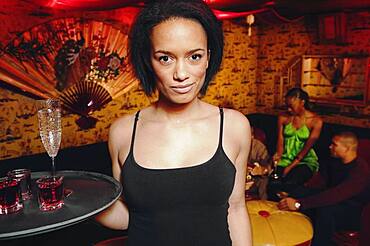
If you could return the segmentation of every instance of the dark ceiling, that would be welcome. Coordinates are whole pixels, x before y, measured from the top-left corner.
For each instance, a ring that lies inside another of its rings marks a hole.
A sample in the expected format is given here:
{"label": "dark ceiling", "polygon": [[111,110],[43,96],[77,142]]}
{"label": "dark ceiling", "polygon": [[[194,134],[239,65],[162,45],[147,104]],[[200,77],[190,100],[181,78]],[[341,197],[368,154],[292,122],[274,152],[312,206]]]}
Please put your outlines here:
{"label": "dark ceiling", "polygon": [[[276,0],[272,1],[266,0],[203,0],[209,4],[211,8],[226,11],[240,12],[245,11],[250,11],[267,7],[273,8],[283,15],[292,16],[298,16],[307,14],[349,11],[370,10],[370,0]],[[40,6],[61,9],[90,10],[113,9],[128,6],[136,6],[141,5],[146,2],[150,2],[152,0],[69,0],[19,0],[21,1],[30,2]]]}
{"label": "dark ceiling", "polygon": [[341,11],[349,11],[361,9],[370,9],[370,0],[276,0],[274,1],[260,0],[206,0],[211,7],[218,9],[233,11],[243,11],[248,10],[266,5],[272,6],[278,10],[283,10],[291,12],[298,12],[303,14],[310,13],[334,12]]}

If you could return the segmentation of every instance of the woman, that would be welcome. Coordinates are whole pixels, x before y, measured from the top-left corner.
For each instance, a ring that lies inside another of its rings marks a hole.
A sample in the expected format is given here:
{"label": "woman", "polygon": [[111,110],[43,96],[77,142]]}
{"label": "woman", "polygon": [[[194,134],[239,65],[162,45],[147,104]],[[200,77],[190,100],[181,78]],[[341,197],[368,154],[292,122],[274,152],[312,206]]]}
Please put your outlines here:
{"label": "woman", "polygon": [[318,169],[318,158],[312,147],[320,135],[323,122],[319,116],[310,110],[309,96],[305,91],[300,88],[293,88],[287,92],[285,98],[288,109],[288,113],[278,117],[278,132],[277,151],[273,158],[277,166],[278,175],[282,178],[280,183],[272,182],[269,186],[269,192],[273,199],[275,193],[279,191],[289,191],[307,182]]}
{"label": "woman", "polygon": [[133,25],[130,35],[130,56],[132,64],[144,90],[148,96],[158,91],[158,101],[133,115],[124,116],[113,123],[109,135],[109,146],[114,177],[123,184],[123,199],[119,200],[107,210],[97,216],[97,220],[106,226],[116,229],[128,229],[128,243],[135,246],[198,245],[242,246],[251,245],[251,240],[249,220],[245,207],[244,192],[247,159],[250,146],[250,129],[248,121],[244,115],[231,109],[222,109],[201,101],[197,95],[205,93],[210,81],[219,68],[222,59],[223,39],[222,29],[213,13],[202,0],[189,1],[168,0],[153,3],[144,8],[138,15]]}

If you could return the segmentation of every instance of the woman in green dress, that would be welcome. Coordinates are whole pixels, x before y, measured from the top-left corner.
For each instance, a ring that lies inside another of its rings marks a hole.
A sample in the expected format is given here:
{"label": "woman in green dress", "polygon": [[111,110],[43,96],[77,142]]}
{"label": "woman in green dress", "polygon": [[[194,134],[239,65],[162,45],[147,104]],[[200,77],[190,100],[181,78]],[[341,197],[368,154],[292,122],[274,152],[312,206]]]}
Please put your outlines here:
{"label": "woman in green dress", "polygon": [[278,117],[278,131],[277,150],[273,158],[274,162],[276,163],[279,182],[271,182],[270,189],[274,194],[278,191],[289,191],[300,185],[302,185],[309,180],[318,169],[319,165],[317,155],[312,147],[319,137],[323,123],[322,119],[316,114],[310,110],[309,94],[300,88],[293,88],[288,91],[285,97],[288,112],[283,114]]}

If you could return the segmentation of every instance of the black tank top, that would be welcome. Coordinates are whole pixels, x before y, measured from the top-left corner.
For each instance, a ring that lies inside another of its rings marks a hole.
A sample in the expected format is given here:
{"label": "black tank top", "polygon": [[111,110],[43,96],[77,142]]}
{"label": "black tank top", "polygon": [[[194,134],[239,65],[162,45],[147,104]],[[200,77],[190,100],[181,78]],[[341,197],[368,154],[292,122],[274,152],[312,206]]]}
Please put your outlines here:
{"label": "black tank top", "polygon": [[199,165],[189,167],[168,169],[151,169],[140,166],[135,160],[133,153],[136,127],[140,111],[136,113],[130,150],[122,168],[123,195],[129,210],[128,245],[133,246],[231,246],[227,217],[229,204],[228,200],[234,185],[236,169],[225,153],[222,146],[223,124],[223,111],[220,107],[220,119],[219,142],[217,150],[211,159]]}

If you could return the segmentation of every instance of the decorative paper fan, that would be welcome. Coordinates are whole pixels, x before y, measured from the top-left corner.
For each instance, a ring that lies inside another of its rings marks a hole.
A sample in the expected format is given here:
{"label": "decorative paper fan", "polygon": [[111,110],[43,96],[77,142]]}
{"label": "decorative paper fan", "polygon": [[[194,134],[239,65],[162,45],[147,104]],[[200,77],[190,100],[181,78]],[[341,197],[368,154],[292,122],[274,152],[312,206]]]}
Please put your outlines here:
{"label": "decorative paper fan", "polygon": [[103,105],[125,93],[138,83],[127,61],[127,39],[128,25],[123,24],[115,25],[98,21],[79,18],[67,18],[52,21],[33,28],[23,33],[4,48],[1,53],[0,66],[0,79],[40,98],[59,97],[65,108],[86,118],[94,111],[100,109]]}

